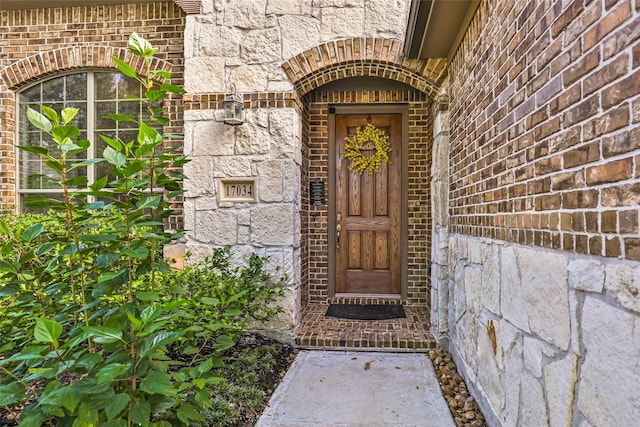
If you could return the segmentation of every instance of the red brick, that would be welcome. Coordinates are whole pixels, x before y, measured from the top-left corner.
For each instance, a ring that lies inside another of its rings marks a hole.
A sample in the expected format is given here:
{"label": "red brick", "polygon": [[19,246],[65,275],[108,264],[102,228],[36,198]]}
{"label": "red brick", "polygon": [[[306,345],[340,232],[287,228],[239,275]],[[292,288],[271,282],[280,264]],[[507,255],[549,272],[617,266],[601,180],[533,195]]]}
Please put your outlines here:
{"label": "red brick", "polygon": [[581,98],[581,83],[577,83],[568,89],[561,92],[559,96],[550,102],[550,109],[551,115],[555,115],[560,112],[579,101]]}
{"label": "red brick", "polygon": [[605,237],[605,255],[608,257],[619,257],[621,254],[621,243],[619,237]]}
{"label": "red brick", "polygon": [[552,195],[539,196],[535,198],[535,208],[537,211],[544,210],[555,210],[561,207],[562,198],[560,194],[550,194]]}
{"label": "red brick", "polygon": [[640,183],[633,183],[610,187],[602,188],[602,205],[606,207],[636,206],[640,205]]}
{"label": "red brick", "polygon": [[583,136],[584,140],[590,140],[622,128],[628,126],[629,120],[629,110],[627,105],[623,105],[613,110],[608,111],[603,115],[595,118],[587,123],[583,127]]}
{"label": "red brick", "polygon": [[551,176],[551,190],[556,191],[579,188],[583,187],[585,183],[583,170],[578,171],[555,174]]}
{"label": "red brick", "polygon": [[609,63],[586,78],[583,82],[583,92],[585,96],[613,82],[619,78],[625,75],[628,69],[628,64],[629,58],[627,54],[623,54],[618,56],[615,60]]}
{"label": "red brick", "polygon": [[600,107],[599,103],[599,99],[597,95],[595,95],[590,98],[585,100],[579,104],[564,113],[563,118],[563,125],[568,127],[574,124],[585,120],[594,115],[598,112]]}
{"label": "red brick", "polygon": [[589,239],[589,254],[592,255],[597,256],[601,256],[603,247],[602,244],[602,236],[591,236]]}
{"label": "red brick", "polygon": [[638,233],[638,210],[626,210],[624,211],[619,211],[618,214],[619,231],[623,234],[634,234]]}
{"label": "red brick", "polygon": [[585,228],[588,233],[598,233],[599,231],[599,214],[600,213],[591,211],[592,212],[585,212]]}
{"label": "red brick", "polygon": [[606,13],[601,21],[591,30],[584,35],[584,50],[586,51],[590,49],[612,31],[619,26],[630,17],[631,13],[630,4],[628,0],[615,9]]}
{"label": "red brick", "polygon": [[632,174],[633,163],[631,158],[627,158],[597,166],[587,168],[586,175],[586,180],[588,185],[594,185],[619,181],[631,178]]}
{"label": "red brick", "polygon": [[596,208],[598,204],[598,198],[599,194],[597,190],[581,190],[565,193],[563,193],[563,198],[562,205],[564,209],[575,209],[592,208]]}
{"label": "red brick", "polygon": [[564,71],[563,76],[563,82],[565,87],[569,86],[576,81],[597,67],[600,62],[600,54],[597,49],[584,56],[576,63]]}
{"label": "red brick", "polygon": [[614,85],[603,90],[601,102],[603,109],[607,109],[624,101],[639,93],[640,93],[640,78],[637,72],[615,84]]}
{"label": "red brick", "polygon": [[563,163],[565,168],[571,168],[594,162],[600,159],[600,146],[597,140],[586,145],[579,147],[567,152],[563,156]]}
{"label": "red brick", "polygon": [[607,158],[632,151],[638,148],[638,144],[640,140],[640,128],[636,126],[633,130],[624,132],[608,138],[604,138],[602,144],[603,150],[603,157]]}
{"label": "red brick", "polygon": [[635,237],[633,238],[625,238],[624,241],[626,259],[640,261],[640,238]]}
{"label": "red brick", "polygon": [[617,211],[606,211],[601,213],[601,221],[600,219],[601,227],[601,233],[617,233],[618,229],[617,224]]}
{"label": "red brick", "polygon": [[557,37],[560,32],[565,29],[568,24],[578,16],[583,9],[583,5],[579,2],[570,2],[567,8],[557,19],[551,26],[551,34],[553,38]]}

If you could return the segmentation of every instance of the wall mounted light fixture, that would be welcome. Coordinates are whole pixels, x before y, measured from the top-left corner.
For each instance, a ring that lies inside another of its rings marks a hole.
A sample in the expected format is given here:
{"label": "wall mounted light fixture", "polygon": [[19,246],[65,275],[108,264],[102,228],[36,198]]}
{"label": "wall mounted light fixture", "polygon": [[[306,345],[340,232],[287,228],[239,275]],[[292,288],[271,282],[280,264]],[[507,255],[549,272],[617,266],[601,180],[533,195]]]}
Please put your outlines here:
{"label": "wall mounted light fixture", "polygon": [[242,117],[243,105],[243,96],[236,93],[234,85],[233,88],[233,94],[225,97],[224,102],[225,118],[223,123],[234,126],[242,125],[243,123]]}

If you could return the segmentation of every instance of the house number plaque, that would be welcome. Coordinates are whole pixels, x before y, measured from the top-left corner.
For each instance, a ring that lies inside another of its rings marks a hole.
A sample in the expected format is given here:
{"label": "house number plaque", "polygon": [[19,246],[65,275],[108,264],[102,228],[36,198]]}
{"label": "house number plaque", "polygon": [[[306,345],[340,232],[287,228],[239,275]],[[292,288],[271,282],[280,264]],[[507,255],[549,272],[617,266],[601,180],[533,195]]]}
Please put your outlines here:
{"label": "house number plaque", "polygon": [[324,181],[310,181],[310,189],[309,193],[310,197],[310,204],[313,206],[326,204],[325,195],[325,188]]}
{"label": "house number plaque", "polygon": [[256,190],[255,179],[222,179],[220,182],[220,201],[241,202],[256,202]]}

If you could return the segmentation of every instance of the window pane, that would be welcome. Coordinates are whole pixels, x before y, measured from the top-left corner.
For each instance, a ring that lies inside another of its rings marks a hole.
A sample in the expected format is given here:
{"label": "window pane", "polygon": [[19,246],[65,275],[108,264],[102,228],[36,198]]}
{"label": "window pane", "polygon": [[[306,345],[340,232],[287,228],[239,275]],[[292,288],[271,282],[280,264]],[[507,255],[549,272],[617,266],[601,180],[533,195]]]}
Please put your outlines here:
{"label": "window pane", "polygon": [[54,78],[56,79],[49,80],[42,83],[42,101],[63,101],[65,98],[64,82],[64,78]]}
{"label": "window pane", "polygon": [[94,77],[95,85],[95,92],[96,100],[112,100],[117,98],[117,85],[116,74],[112,73],[95,73]]}
{"label": "window pane", "polygon": [[113,114],[117,113],[116,102],[114,101],[109,102],[103,101],[95,103],[95,124],[96,130],[101,130],[116,129],[116,122],[111,119],[105,118],[106,115]]}
{"label": "window pane", "polygon": [[67,93],[66,100],[87,100],[87,73],[82,73],[80,74],[76,74],[70,75],[65,77],[66,89]]}
{"label": "window pane", "polygon": [[[32,209],[28,209],[26,205],[26,197],[22,197],[21,200],[20,208],[21,212],[26,212],[43,213],[47,211],[47,209],[37,209],[39,210]],[[63,195],[60,193],[48,193],[45,195],[49,198],[58,200],[63,201],[64,199]]]}
{"label": "window pane", "polygon": [[39,176],[38,176],[41,172],[41,163],[38,159],[37,161],[24,161],[20,163],[20,187],[26,189],[36,189],[40,188],[41,184],[41,180]]}
{"label": "window pane", "polygon": [[37,85],[28,89],[20,93],[20,103],[37,103],[41,102],[41,93],[42,85]]}
{"label": "window pane", "polygon": [[78,108],[78,112],[76,116],[71,123],[77,126],[81,130],[87,130],[87,102],[85,101],[79,102],[81,101],[74,101],[66,103],[66,107],[71,107]]}

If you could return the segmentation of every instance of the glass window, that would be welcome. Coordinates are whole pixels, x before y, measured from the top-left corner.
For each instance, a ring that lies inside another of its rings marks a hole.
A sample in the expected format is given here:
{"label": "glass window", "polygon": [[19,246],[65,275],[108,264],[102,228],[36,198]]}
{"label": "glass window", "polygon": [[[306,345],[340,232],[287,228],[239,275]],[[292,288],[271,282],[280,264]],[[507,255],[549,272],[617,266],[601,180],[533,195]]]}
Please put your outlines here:
{"label": "glass window", "polygon": [[[47,105],[59,112],[66,107],[77,107],[79,111],[74,121],[81,131],[81,139],[88,139],[91,143],[91,147],[86,153],[82,153],[71,159],[79,162],[88,158],[101,157],[106,144],[100,139],[100,134],[129,141],[137,136],[137,124],[129,122],[117,122],[103,117],[109,114],[126,114],[140,119],[147,108],[141,101],[127,99],[127,95],[142,97],[142,89],[136,80],[127,77],[118,72],[96,71],[65,75],[41,82],[24,90],[19,93],[18,145],[46,146],[52,154],[57,155],[55,144],[41,131],[31,125],[27,119],[26,111],[28,107],[40,112],[40,104]],[[24,196],[29,194],[46,193],[53,195],[61,193],[61,188],[49,177],[58,178],[40,157],[18,149],[18,162],[19,168],[18,191],[20,198],[20,206],[24,206]],[[106,175],[109,166],[102,162],[88,168],[78,168],[73,171],[74,176],[83,175],[88,177],[90,183]]]}

